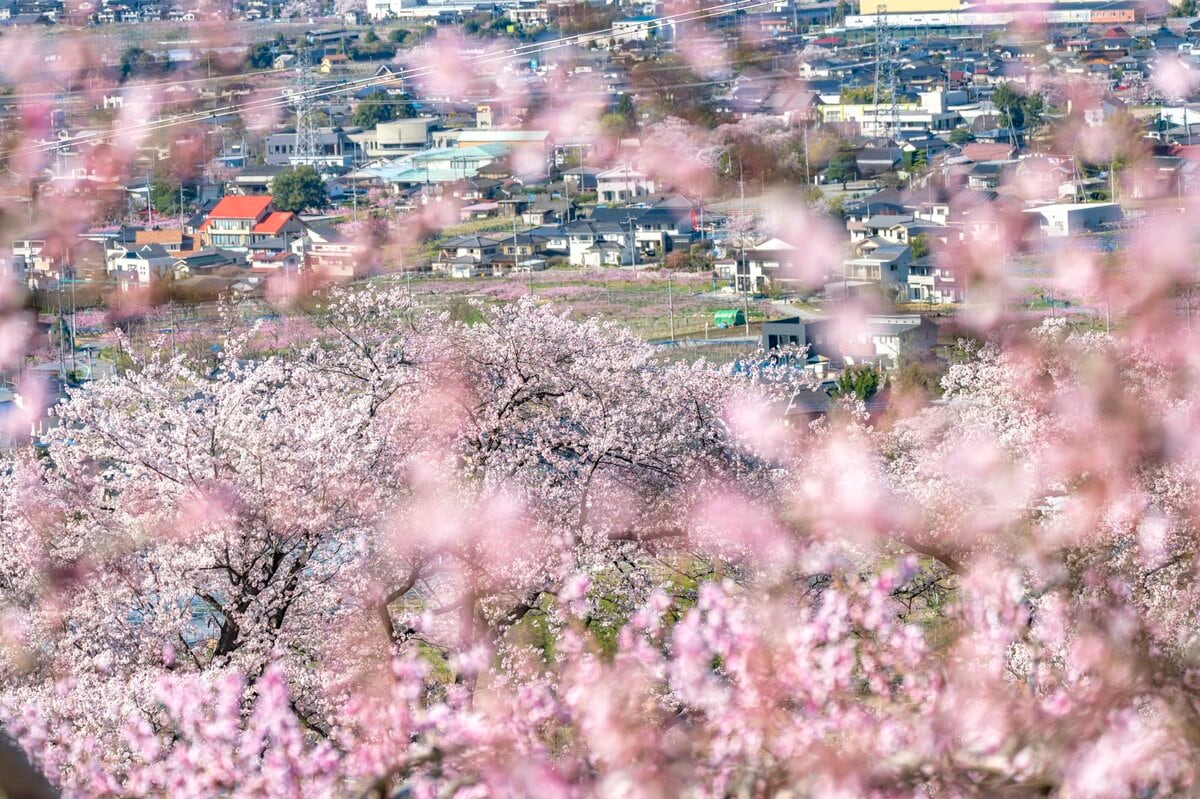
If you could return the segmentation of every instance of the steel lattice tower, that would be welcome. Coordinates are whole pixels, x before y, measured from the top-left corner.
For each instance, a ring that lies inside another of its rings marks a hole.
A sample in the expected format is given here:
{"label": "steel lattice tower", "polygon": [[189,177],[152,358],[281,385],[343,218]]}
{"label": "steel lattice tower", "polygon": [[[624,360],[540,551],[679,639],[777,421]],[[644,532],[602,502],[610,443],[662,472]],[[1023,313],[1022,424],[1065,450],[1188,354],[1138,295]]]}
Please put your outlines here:
{"label": "steel lattice tower", "polygon": [[[875,64],[873,93],[874,119],[877,134],[881,118],[880,107],[885,104],[892,137],[897,135],[899,123],[899,111],[897,93],[896,57],[898,53],[891,35],[891,30],[887,17],[887,5],[881,4],[876,7],[875,32]],[[882,95],[886,90],[886,98]]]}
{"label": "steel lattice tower", "polygon": [[296,137],[294,153],[291,159],[292,164],[319,166],[318,132],[313,123],[313,99],[316,87],[310,57],[310,51],[306,48],[300,53],[293,85],[293,103],[296,115]]}

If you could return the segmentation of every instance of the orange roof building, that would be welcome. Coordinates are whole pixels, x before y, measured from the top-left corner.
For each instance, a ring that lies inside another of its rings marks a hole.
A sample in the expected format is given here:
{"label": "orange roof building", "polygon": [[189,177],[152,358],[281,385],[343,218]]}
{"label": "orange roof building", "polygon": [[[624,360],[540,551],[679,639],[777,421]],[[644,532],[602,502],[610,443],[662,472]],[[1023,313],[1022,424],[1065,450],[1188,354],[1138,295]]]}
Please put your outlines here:
{"label": "orange roof building", "polygon": [[292,220],[295,216],[291,212],[273,211],[264,219],[257,224],[252,231],[256,234],[275,236],[283,232],[288,222]]}
{"label": "orange roof building", "polygon": [[271,196],[226,196],[220,200],[210,212],[201,227],[203,246],[243,251],[247,251],[258,241],[272,237],[302,234],[305,228],[303,223],[294,213],[274,210]]}

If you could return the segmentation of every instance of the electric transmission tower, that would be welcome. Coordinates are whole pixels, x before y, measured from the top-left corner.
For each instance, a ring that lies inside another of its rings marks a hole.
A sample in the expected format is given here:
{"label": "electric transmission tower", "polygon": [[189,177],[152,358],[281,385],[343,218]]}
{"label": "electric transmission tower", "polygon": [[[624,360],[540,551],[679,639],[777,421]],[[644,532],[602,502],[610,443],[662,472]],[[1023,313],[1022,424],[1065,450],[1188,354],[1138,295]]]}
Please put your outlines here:
{"label": "electric transmission tower", "polygon": [[318,131],[314,123],[314,110],[313,99],[316,87],[310,57],[310,49],[304,48],[297,57],[298,64],[293,84],[293,103],[296,115],[296,136],[294,152],[290,161],[295,165],[308,165],[319,167]]}
{"label": "electric transmission tower", "polygon": [[[894,138],[898,132],[899,122],[899,110],[897,98],[897,83],[896,58],[898,54],[887,17],[887,5],[880,4],[876,7],[875,22],[875,64],[873,94],[874,118],[877,134],[880,128],[881,120],[886,118],[890,132]],[[886,117],[880,113],[883,105]]]}

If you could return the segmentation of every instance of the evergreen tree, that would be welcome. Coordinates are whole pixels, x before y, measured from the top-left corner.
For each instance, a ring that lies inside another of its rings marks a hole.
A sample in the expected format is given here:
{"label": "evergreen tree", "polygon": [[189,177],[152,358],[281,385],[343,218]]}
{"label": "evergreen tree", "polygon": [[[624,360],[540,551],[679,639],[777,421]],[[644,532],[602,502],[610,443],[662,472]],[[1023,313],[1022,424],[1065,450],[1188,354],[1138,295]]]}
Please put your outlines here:
{"label": "evergreen tree", "polygon": [[324,183],[320,175],[312,165],[301,165],[281,172],[270,182],[275,207],[281,210],[299,213],[306,210],[321,209],[327,205],[328,199]]}

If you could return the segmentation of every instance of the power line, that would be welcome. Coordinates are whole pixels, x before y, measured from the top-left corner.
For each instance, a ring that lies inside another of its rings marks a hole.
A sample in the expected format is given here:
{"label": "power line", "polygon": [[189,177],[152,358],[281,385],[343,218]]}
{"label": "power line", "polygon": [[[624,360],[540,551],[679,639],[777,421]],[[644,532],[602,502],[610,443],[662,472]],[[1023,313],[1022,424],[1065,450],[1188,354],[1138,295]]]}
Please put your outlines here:
{"label": "power line", "polygon": [[[291,91],[279,95],[261,100],[242,103],[112,129],[64,138],[58,141],[25,146],[5,151],[0,157],[10,157],[17,154],[45,152],[62,149],[70,145],[104,140],[114,136],[155,131],[189,123],[247,111],[265,111],[296,103]],[[612,34],[616,29],[616,25],[596,31],[564,37],[544,43],[524,45],[497,53],[484,54],[478,57],[466,59],[464,63],[470,65],[487,64],[507,61],[521,56],[542,53],[572,45],[588,43]],[[728,12],[773,5],[774,0],[736,0],[708,9],[695,10],[661,17],[646,23],[648,27],[660,28],[678,22],[697,21],[723,15]],[[429,66],[412,69],[405,69],[387,75],[344,81],[332,86],[314,88],[306,97],[312,99],[338,93],[346,89],[391,83],[398,79],[424,76],[436,72],[440,67]]]}
{"label": "power line", "polygon": [[[144,83],[118,84],[102,91],[107,92],[124,91],[223,81],[232,81],[289,72],[292,68],[284,68],[260,70],[223,75],[167,80]],[[15,100],[25,100],[34,101],[40,99],[87,97],[96,93],[96,90],[63,90],[65,91],[29,92],[0,96],[0,103]]]}
{"label": "power line", "polygon": [[[730,82],[730,78],[703,81],[658,85],[652,87],[656,90],[687,88],[698,88],[722,85]],[[606,90],[597,90],[581,91],[571,90],[571,97],[606,97],[613,93]],[[742,78],[742,83],[748,83],[769,80],[779,80],[779,75],[765,74]],[[359,106],[385,106],[396,105],[396,100],[366,100],[360,101]],[[444,105],[457,104],[461,102],[457,100],[422,100],[418,101],[420,105]]]}
{"label": "power line", "polygon": [[[296,72],[294,67],[259,70],[207,77],[185,78],[144,83],[135,83],[113,86],[101,91],[106,94],[142,89],[150,89],[195,84],[244,81],[248,79]],[[0,96],[0,104],[12,100],[31,101],[48,98],[85,98],[95,94],[96,90],[68,90],[60,92],[29,92],[16,95]],[[141,104],[156,107],[164,107],[182,102],[181,98],[161,98],[153,100],[142,100]],[[771,61],[779,57],[775,52],[753,56],[744,56],[739,59],[740,63]],[[678,71],[687,65],[673,65],[640,69],[639,74],[655,72]],[[689,86],[716,85],[727,82],[733,78],[727,78],[692,84],[680,84],[663,88],[683,88]],[[420,104],[447,104],[462,101],[421,99]],[[474,76],[466,82],[479,83],[491,80],[493,76]],[[371,105],[380,103],[368,100],[359,102]],[[603,92],[588,92],[592,96],[598,96]],[[19,107],[29,102],[11,103]],[[206,111],[194,111],[199,114],[210,113]],[[386,82],[384,78],[380,78],[381,82]],[[573,96],[579,93],[572,91]]]}

